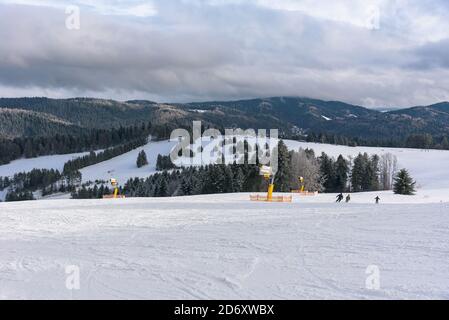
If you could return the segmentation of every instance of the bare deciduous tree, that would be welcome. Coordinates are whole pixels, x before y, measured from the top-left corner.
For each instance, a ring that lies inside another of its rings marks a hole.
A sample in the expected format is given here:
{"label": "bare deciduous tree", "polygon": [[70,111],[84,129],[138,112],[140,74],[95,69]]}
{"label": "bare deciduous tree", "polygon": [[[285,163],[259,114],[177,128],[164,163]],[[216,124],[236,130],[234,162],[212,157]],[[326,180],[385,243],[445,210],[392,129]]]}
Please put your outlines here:
{"label": "bare deciduous tree", "polygon": [[381,188],[384,190],[391,190],[393,185],[393,179],[397,171],[397,157],[394,155],[390,153],[386,153],[381,156],[380,161],[380,180]]}
{"label": "bare deciduous tree", "polygon": [[292,178],[291,185],[295,187],[295,188],[299,188],[299,177],[303,177],[304,179],[305,190],[312,191],[323,191],[323,183],[320,172],[320,167],[317,159],[313,156],[308,155],[306,151],[300,148],[298,152],[291,152],[291,156]]}

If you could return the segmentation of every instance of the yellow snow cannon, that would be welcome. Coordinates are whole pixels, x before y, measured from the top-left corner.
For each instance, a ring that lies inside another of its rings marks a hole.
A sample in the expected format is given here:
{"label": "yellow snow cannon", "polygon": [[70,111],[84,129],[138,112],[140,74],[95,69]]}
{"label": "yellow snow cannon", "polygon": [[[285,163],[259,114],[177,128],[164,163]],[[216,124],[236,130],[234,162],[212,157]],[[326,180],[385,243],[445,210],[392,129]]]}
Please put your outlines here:
{"label": "yellow snow cannon", "polygon": [[292,196],[273,196],[274,186],[274,182],[275,174],[273,174],[272,169],[271,167],[267,166],[261,166],[259,169],[259,174],[263,176],[266,181],[267,179],[268,183],[268,189],[267,194],[266,196],[258,195],[250,195],[250,200],[252,201],[275,202],[292,202]]}
{"label": "yellow snow cannon", "polygon": [[117,180],[115,178],[111,178],[110,181],[110,183],[114,190],[112,195],[105,195],[104,194],[103,199],[109,199],[114,198],[112,199],[121,198],[125,198],[125,196],[119,195],[118,196],[119,189]]}

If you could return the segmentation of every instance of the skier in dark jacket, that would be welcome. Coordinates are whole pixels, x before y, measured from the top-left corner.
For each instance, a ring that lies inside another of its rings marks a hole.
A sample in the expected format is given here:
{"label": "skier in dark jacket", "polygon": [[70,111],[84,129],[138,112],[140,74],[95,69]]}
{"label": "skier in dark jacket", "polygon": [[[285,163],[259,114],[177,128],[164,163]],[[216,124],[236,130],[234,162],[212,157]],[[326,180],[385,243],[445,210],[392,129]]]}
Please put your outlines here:
{"label": "skier in dark jacket", "polygon": [[349,193],[346,198],[346,203],[350,202],[351,198]]}
{"label": "skier in dark jacket", "polygon": [[375,196],[377,197],[375,198],[376,204],[379,204],[380,198],[379,196]]}
{"label": "skier in dark jacket", "polygon": [[335,198],[337,198],[336,202],[341,202],[342,201],[344,197],[342,193],[341,193]]}

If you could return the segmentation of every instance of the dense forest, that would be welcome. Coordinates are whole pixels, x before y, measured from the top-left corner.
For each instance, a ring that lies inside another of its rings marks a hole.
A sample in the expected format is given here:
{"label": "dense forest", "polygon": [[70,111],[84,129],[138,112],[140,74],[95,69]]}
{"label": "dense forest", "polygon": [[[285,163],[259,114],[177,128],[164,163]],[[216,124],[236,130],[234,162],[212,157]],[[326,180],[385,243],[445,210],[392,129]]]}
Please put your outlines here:
{"label": "dense forest", "polygon": [[34,199],[33,192],[40,190],[43,197],[44,196],[58,192],[64,193],[74,191],[76,187],[81,181],[81,173],[77,171],[70,172],[69,174],[61,174],[58,170],[34,169],[29,172],[16,173],[13,177],[0,177],[0,191],[7,189],[8,191],[5,198],[5,201],[15,201],[32,200]]}
{"label": "dense forest", "polygon": [[50,137],[38,137],[16,138],[12,140],[0,139],[0,164],[6,164],[13,160],[20,158],[31,158],[45,155],[64,154],[89,151],[107,148],[113,146],[126,143],[138,139],[146,139],[151,131],[151,125],[139,125],[141,126],[121,127],[117,129],[105,130],[91,130],[87,133],[76,136],[72,135],[62,135],[58,134]]}
{"label": "dense forest", "polygon": [[[326,101],[301,97],[274,97],[269,98],[234,101],[175,104],[164,104],[139,100],[121,102],[110,100],[82,98],[65,99],[32,98],[0,99],[0,138],[9,141],[3,145],[14,154],[24,153],[24,143],[19,143],[20,150],[10,143],[15,138],[34,138],[47,137],[50,141],[58,135],[75,137],[89,135],[91,130],[109,130],[151,123],[151,134],[161,139],[167,138],[174,128],[190,128],[194,120],[202,121],[205,128],[215,128],[219,130],[226,128],[253,128],[278,129],[282,139],[307,139],[311,141],[350,145],[360,145],[394,147],[438,148],[449,149],[449,103],[445,102],[433,105],[408,108],[384,112],[336,101]],[[34,150],[34,154],[41,154],[51,152],[60,152],[59,148],[44,150]],[[5,152],[0,152],[2,159]]]}
{"label": "dense forest", "polygon": [[405,138],[401,137],[393,137],[389,139],[364,139],[357,137],[349,137],[323,133],[315,133],[311,132],[305,136],[292,136],[292,140],[304,140],[308,142],[314,142],[338,145],[355,146],[390,147],[396,147],[424,149],[434,149],[449,150],[449,136],[438,136],[434,137],[429,134],[413,134]]}

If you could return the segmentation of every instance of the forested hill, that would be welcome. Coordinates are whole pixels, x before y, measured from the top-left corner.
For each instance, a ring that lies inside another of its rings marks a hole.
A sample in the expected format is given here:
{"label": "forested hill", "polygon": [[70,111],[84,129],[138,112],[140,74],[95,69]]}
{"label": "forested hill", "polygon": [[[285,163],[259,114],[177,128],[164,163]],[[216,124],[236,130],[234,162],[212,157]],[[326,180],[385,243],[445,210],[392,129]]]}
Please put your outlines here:
{"label": "forested hill", "polygon": [[337,101],[326,101],[297,97],[275,97],[271,98],[234,101],[175,104],[164,104],[142,100],[135,100],[123,102],[110,100],[83,98],[65,99],[31,98],[0,98],[0,138],[7,138],[54,134],[61,133],[75,134],[86,129],[108,129],[145,123],[160,127],[161,136],[167,136],[173,128],[191,126],[192,120],[201,120],[204,126],[222,129],[228,127],[279,129],[284,137],[307,136],[312,137],[322,135],[343,137],[373,144],[404,145],[407,140],[418,135],[431,137],[434,144],[445,144],[449,133],[449,103],[445,102],[428,106],[415,107],[385,112],[378,111]]}

